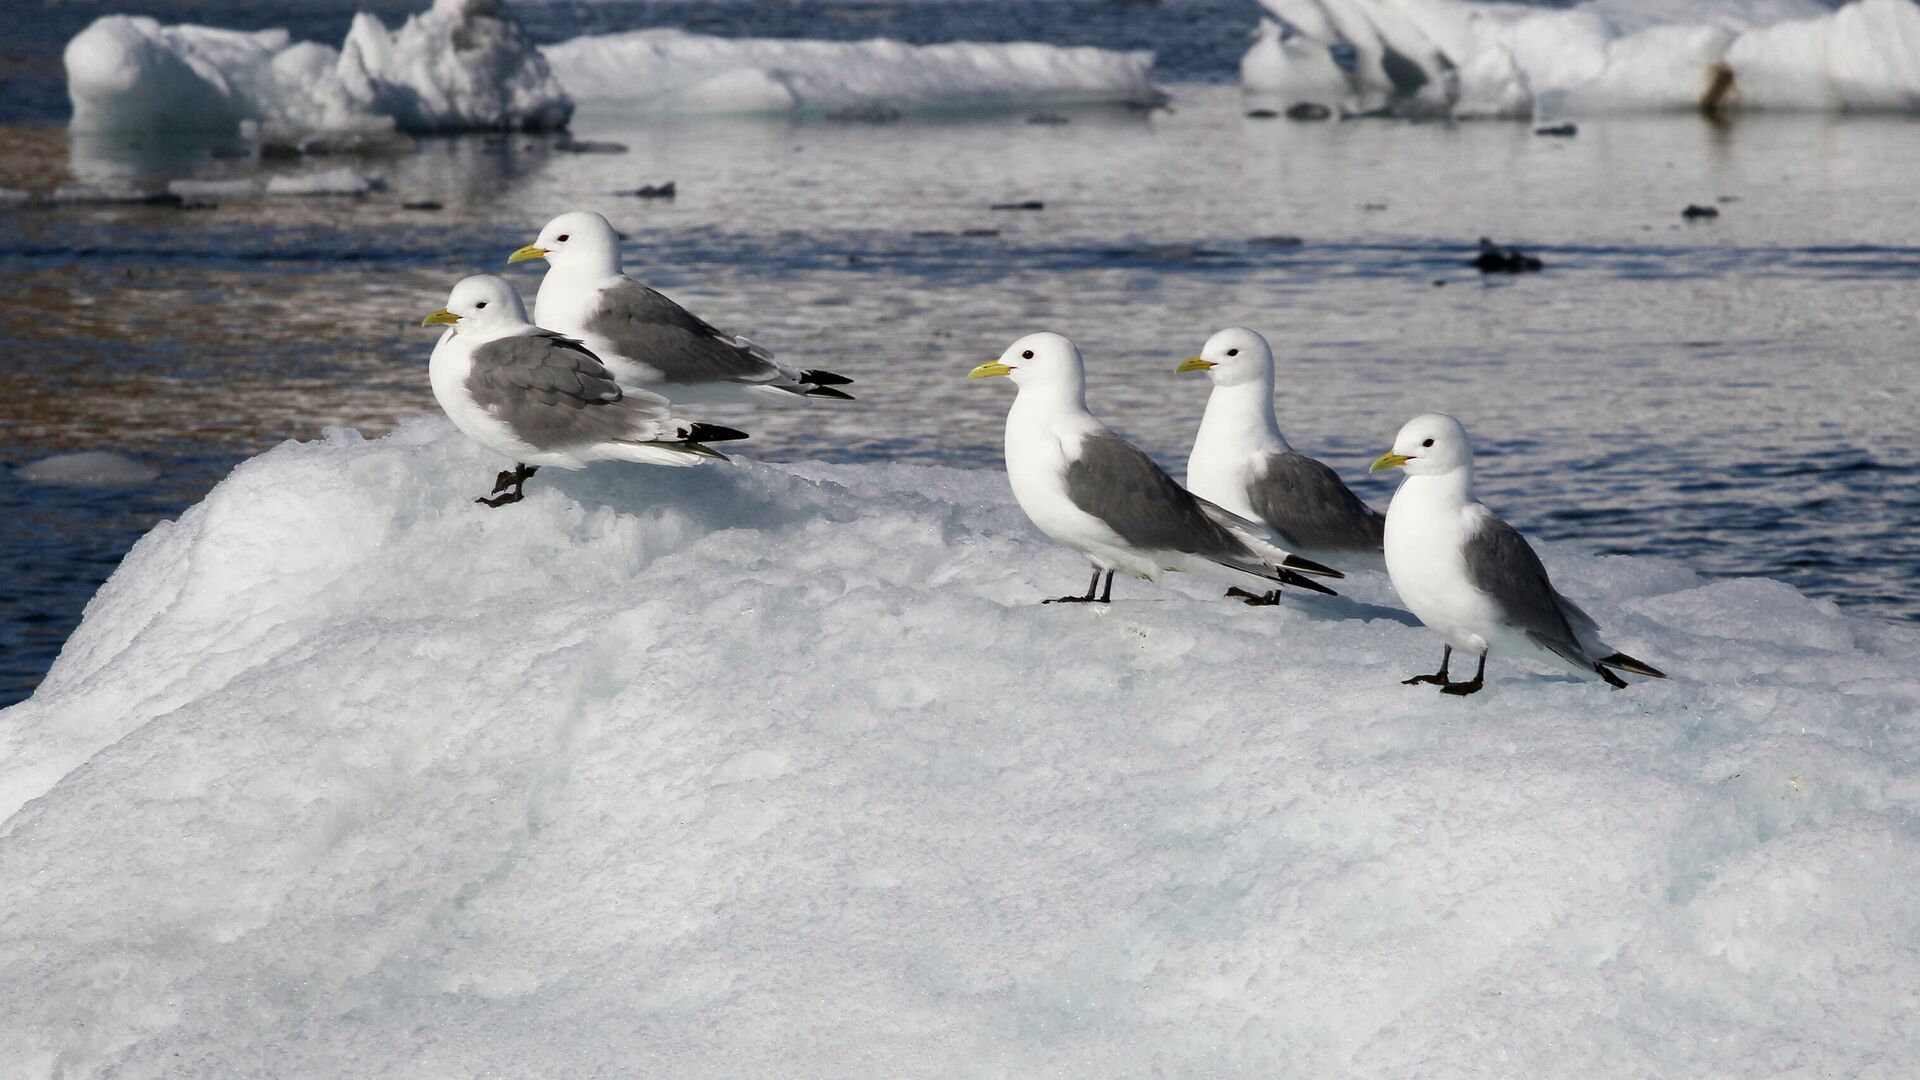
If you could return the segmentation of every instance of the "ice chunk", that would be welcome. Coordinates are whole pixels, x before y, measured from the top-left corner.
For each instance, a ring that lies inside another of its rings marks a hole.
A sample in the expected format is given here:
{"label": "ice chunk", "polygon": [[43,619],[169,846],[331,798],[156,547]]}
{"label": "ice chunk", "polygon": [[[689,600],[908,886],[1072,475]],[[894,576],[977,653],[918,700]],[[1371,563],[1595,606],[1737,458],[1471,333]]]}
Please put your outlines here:
{"label": "ice chunk", "polygon": [[121,487],[149,483],[159,475],[156,469],[130,456],[112,451],[94,450],[56,454],[20,466],[12,472],[15,479],[30,483],[85,487]]}
{"label": "ice chunk", "polygon": [[361,195],[372,189],[373,183],[348,166],[300,174],[275,176],[267,182],[266,191],[272,195]]}
{"label": "ice chunk", "polygon": [[247,124],[249,132],[268,141],[294,142],[311,133],[358,133],[371,139],[398,126],[415,131],[560,127],[567,121],[572,107],[542,57],[494,0],[440,0],[390,35],[372,14],[357,15],[342,51],[313,42],[293,43],[283,29],[248,33],[188,25],[167,26],[147,17],[104,16],[68,42],[65,59],[76,132],[195,130],[232,134]]}
{"label": "ice chunk", "polygon": [[504,464],[434,417],[369,442],[349,433],[278,448],[236,468],[202,503],[142,539],[96,596],[42,687],[0,722],[0,1076],[596,1076],[668,1071],[675,1076],[1470,1076],[1488,1072],[1525,1077],[1880,1075],[1920,1056],[1909,991],[1920,976],[1920,630],[1846,614],[1764,580],[1703,582],[1670,562],[1542,549],[1557,584],[1601,621],[1611,642],[1673,674],[1617,692],[1502,659],[1486,692],[1463,701],[1397,682],[1439,659],[1434,635],[1406,622],[1381,574],[1355,572],[1332,597],[1247,609],[1204,581],[1118,582],[1112,609],[1042,607],[1037,600],[1084,584],[1085,563],[1035,533],[996,470],[755,464],[541,471],[524,503],[495,512],[472,504]]}
{"label": "ice chunk", "polygon": [[242,198],[258,195],[263,188],[257,180],[246,178],[214,179],[180,178],[169,182],[166,190],[185,199],[196,200],[207,200],[238,197]]}
{"label": "ice chunk", "polygon": [[853,42],[710,37],[666,28],[572,39],[543,50],[568,92],[576,101],[666,112],[828,112],[878,107],[904,111],[955,111],[1091,104],[1153,105],[1165,99],[1149,82],[1152,53],[1057,47],[1033,43],[910,45],[883,39]]}
{"label": "ice chunk", "polygon": [[1569,114],[1761,109],[1920,111],[1920,6],[1909,0],[1859,0],[1838,8],[1818,0],[1703,0],[1685,5],[1656,0],[1593,0],[1564,9],[1459,0],[1262,0],[1275,17],[1242,60],[1242,83],[1251,92],[1277,94],[1352,112],[1447,113],[1457,117],[1558,117]]}

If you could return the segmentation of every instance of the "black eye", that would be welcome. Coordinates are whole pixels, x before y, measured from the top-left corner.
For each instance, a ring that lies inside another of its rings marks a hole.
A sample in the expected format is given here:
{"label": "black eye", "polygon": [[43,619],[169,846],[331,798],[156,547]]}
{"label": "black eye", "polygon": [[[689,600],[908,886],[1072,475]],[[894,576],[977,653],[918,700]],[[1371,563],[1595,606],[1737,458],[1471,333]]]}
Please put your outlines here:
{"label": "black eye", "polygon": [[1032,350],[1024,350],[1021,358],[1031,360],[1035,356]]}
{"label": "black eye", "polygon": [[1429,448],[1433,446],[1435,439],[1429,438],[1423,441],[1422,446]]}
{"label": "black eye", "polygon": [[476,302],[476,309],[482,309],[487,306],[487,302],[483,301]]}
{"label": "black eye", "polygon": [[556,242],[566,242],[569,238],[569,234],[561,234],[556,238]]}
{"label": "black eye", "polygon": [[1237,356],[1238,352],[1237,348],[1227,350],[1227,355],[1230,357]]}

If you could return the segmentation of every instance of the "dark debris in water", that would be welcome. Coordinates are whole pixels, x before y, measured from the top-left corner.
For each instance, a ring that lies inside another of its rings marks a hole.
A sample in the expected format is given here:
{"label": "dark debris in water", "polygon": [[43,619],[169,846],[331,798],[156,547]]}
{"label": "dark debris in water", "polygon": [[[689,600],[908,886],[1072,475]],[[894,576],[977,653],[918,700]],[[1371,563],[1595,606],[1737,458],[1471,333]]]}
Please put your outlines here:
{"label": "dark debris in water", "polygon": [[1717,207],[1697,204],[1689,204],[1681,213],[1681,217],[1688,220],[1704,220],[1717,218],[1721,215]]}
{"label": "dark debris in water", "polygon": [[1045,207],[1045,203],[1040,200],[1025,200],[1025,201],[990,204],[989,210],[997,211],[1042,211]]}
{"label": "dark debris in water", "polygon": [[1479,251],[1470,264],[1483,273],[1508,273],[1512,274],[1541,271],[1544,266],[1542,260],[1515,247],[1506,247],[1494,244],[1489,238],[1481,237],[1479,241]]}
{"label": "dark debris in water", "polygon": [[669,181],[656,185],[645,185],[624,194],[643,199],[675,199],[677,194],[676,181]]}

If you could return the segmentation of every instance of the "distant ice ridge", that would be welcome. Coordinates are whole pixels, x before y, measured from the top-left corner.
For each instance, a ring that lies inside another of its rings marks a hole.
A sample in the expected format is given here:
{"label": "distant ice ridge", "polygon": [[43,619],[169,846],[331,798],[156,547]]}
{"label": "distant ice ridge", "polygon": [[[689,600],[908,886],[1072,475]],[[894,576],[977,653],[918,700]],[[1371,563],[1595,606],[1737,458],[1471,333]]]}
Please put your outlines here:
{"label": "distant ice ridge", "polygon": [[436,0],[431,8],[390,33],[375,15],[358,13],[341,50],[310,42],[294,43],[285,30],[243,32],[188,25],[163,25],[148,17],[115,15],[100,18],[67,44],[65,58],[75,131],[205,130],[230,133],[245,127],[266,138],[293,138],[312,132],[378,133],[394,130],[550,129],[565,126],[573,107],[547,63],[505,13],[500,0]]}
{"label": "distant ice ridge", "polygon": [[1840,7],[1821,0],[1592,0],[1567,8],[1444,0],[1260,0],[1275,18],[1264,20],[1240,68],[1245,89],[1358,113],[1545,119],[1594,114],[1699,110],[1920,111],[1920,4],[1912,0],[1858,0]]}
{"label": "distant ice ridge", "polygon": [[1037,604],[1085,582],[1084,563],[1033,532],[997,470],[757,465],[544,473],[525,504],[494,512],[470,503],[502,464],[434,417],[382,437],[284,445],[241,466],[196,507],[142,539],[94,599],[42,688],[0,722],[0,1076],[835,1076],[1904,1077],[1920,1052],[1911,1006],[1920,966],[1920,631],[1854,617],[1765,579],[1706,582],[1668,563],[1544,550],[1556,582],[1604,623],[1613,641],[1674,675],[1620,692],[1499,663],[1489,689],[1463,701],[1397,682],[1439,659],[1434,636],[1401,620],[1380,574],[1356,573],[1339,598],[1248,609],[1204,581],[1120,582],[1110,611]]}
{"label": "distant ice ridge", "polygon": [[102,16],[69,43],[65,53],[75,132],[175,130],[247,131],[269,141],[296,143],[316,133],[372,140],[384,133],[564,127],[577,100],[662,112],[949,111],[1079,104],[1159,104],[1165,97],[1149,83],[1153,54],[1023,43],[913,46],[887,40],[856,42],[716,38],[663,29],[576,39],[544,49],[532,47],[498,0],[439,0],[392,33],[371,13],[357,14],[342,49],[292,40],[285,30],[243,32],[188,25],[163,25],[146,16]]}
{"label": "distant ice ridge", "polygon": [[570,94],[583,103],[606,103],[663,112],[694,113],[820,113],[867,110],[958,111],[1049,105],[1118,104],[1157,105],[1166,99],[1150,82],[1153,53],[1058,47],[1034,43],[957,43],[917,46],[884,39],[850,42],[710,37],[666,28],[578,38],[544,49]]}

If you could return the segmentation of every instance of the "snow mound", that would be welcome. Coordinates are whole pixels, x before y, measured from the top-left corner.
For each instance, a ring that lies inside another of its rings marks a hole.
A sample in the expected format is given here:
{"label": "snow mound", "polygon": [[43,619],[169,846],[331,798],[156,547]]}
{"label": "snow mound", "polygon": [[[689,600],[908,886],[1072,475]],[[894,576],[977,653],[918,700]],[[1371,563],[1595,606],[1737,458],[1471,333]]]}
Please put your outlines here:
{"label": "snow mound", "polygon": [[1592,0],[1565,8],[1444,0],[1260,0],[1274,17],[1263,21],[1240,67],[1245,89],[1365,114],[1551,119],[1571,115],[1701,110],[1920,111],[1920,4],[1912,0],[1859,0],[1838,8],[1821,0]]}
{"label": "snow mound", "polygon": [[1499,662],[1488,690],[1464,701],[1397,683],[1437,660],[1438,642],[1398,613],[1379,574],[1355,574],[1342,597],[1247,609],[1204,582],[1120,583],[1106,611],[1036,603],[1084,583],[1083,564],[1034,533],[996,473],[890,466],[596,467],[537,476],[524,503],[494,512],[471,503],[502,465],[433,417],[371,442],[348,432],[278,448],[239,467],[198,506],[143,538],[97,596],[39,692],[0,719],[0,1074],[16,1076],[949,1076],[1282,1075],[1359,1077],[1893,1075],[1920,1056],[1911,1003],[1920,963],[1920,632],[1844,614],[1764,579],[1703,582],[1667,563],[1545,551],[1558,582],[1606,626],[1610,640],[1675,676],[1616,692]]}
{"label": "snow mound", "polygon": [[94,450],[55,454],[20,466],[13,471],[14,479],[30,483],[84,487],[119,487],[145,484],[158,477],[158,469],[127,455],[110,451]]}
{"label": "snow mound", "polygon": [[955,111],[1104,104],[1157,105],[1166,99],[1149,81],[1153,58],[1151,52],[1122,52],[1088,47],[1068,48],[1032,43],[953,43],[919,47],[881,38],[860,42],[721,38],[665,29],[576,38],[544,49],[569,94],[579,101],[674,113],[818,113],[883,108],[904,112]]}
{"label": "snow mound", "polygon": [[198,130],[230,134],[242,130],[266,141],[292,141],[313,132],[380,134],[394,130],[548,129],[565,126],[573,108],[545,61],[506,14],[498,0],[435,0],[434,6],[391,33],[370,13],[357,14],[342,50],[310,42],[294,43],[285,30],[242,32],[190,25],[163,25],[146,16],[102,16],[70,41],[64,53],[75,132]]}

